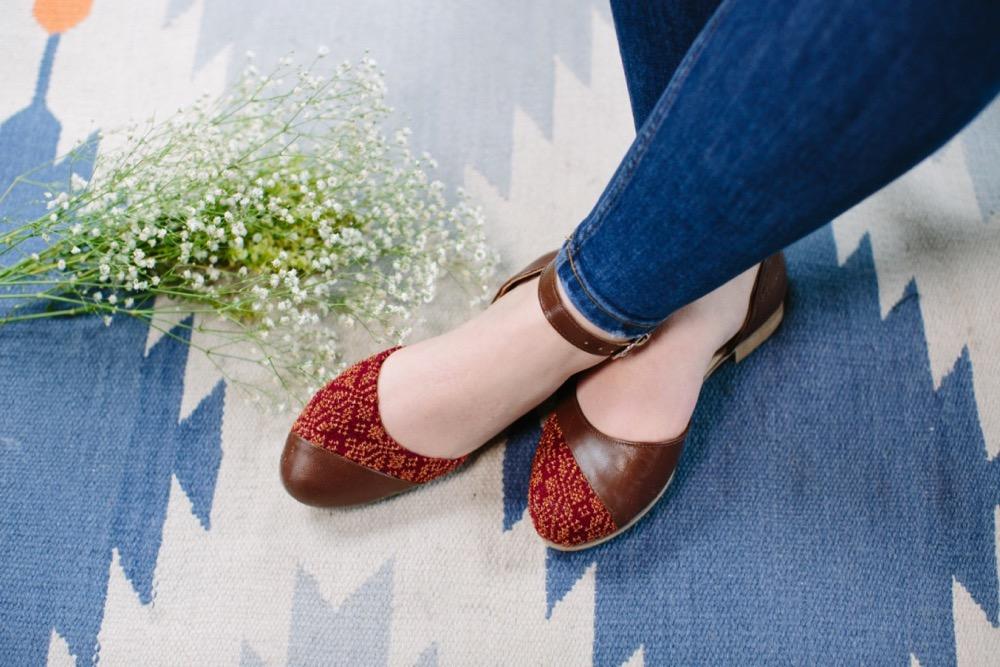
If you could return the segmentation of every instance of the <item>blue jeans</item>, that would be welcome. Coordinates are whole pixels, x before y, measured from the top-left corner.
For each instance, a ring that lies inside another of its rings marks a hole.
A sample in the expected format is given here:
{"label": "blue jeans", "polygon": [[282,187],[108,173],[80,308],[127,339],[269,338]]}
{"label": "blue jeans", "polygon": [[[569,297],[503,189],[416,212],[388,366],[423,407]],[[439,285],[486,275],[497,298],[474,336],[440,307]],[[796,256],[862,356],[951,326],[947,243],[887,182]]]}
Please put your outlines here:
{"label": "blue jeans", "polygon": [[561,248],[557,261],[558,276],[571,301],[590,321],[614,336],[632,338],[655,329],[671,312],[701,296],[823,224],[905,172],[952,137],[995,97],[1000,89],[1000,1],[983,0],[611,0],[638,135],[596,205]]}

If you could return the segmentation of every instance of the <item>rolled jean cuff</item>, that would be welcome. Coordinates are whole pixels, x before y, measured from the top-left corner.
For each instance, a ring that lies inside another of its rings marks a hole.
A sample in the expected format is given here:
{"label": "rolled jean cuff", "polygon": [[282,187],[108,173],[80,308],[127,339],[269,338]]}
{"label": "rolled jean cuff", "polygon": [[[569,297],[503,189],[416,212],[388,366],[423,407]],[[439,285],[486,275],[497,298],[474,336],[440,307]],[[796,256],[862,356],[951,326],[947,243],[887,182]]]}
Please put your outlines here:
{"label": "rolled jean cuff", "polygon": [[634,339],[654,331],[659,325],[661,321],[638,321],[622,313],[609,304],[594,287],[594,281],[588,279],[587,267],[576,260],[572,250],[573,242],[571,238],[563,244],[555,260],[556,275],[573,306],[591,323],[606,332],[609,338]]}

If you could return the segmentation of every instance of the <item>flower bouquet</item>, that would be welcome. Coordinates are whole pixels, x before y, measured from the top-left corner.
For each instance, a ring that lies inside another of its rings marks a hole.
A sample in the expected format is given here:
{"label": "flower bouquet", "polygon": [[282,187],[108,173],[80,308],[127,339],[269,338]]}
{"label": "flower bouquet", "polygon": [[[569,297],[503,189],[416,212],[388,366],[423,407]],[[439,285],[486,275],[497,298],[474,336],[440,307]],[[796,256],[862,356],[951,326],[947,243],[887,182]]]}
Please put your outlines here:
{"label": "flower bouquet", "polygon": [[227,358],[268,369],[271,387],[248,386],[256,394],[300,401],[343,365],[338,352],[338,329],[359,325],[381,341],[406,337],[415,307],[433,299],[439,278],[447,274],[474,290],[473,301],[482,300],[496,259],[485,244],[481,213],[460,192],[450,205],[440,182],[428,178],[434,160],[411,153],[406,128],[387,136],[384,78],[371,58],[324,69],[324,49],[305,67],[285,57],[269,74],[260,74],[250,60],[235,85],[220,98],[203,97],[164,121],[135,124],[112,136],[121,147],[99,152],[89,181],[75,174],[67,184],[44,184],[47,213],[0,234],[0,299],[10,300],[0,311],[0,326],[29,319],[94,314],[110,325],[119,317],[141,318],[157,328],[164,310],[196,314],[195,324],[180,324],[211,333],[214,343],[201,349],[234,381]]}

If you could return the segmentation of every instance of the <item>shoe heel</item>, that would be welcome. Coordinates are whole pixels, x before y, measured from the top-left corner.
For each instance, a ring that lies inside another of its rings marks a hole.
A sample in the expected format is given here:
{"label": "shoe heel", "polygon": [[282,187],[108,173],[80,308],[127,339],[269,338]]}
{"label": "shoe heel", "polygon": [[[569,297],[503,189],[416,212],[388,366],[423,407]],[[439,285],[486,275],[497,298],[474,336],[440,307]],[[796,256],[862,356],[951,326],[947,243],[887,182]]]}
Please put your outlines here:
{"label": "shoe heel", "polygon": [[734,351],[734,360],[737,364],[748,356],[771,336],[782,322],[784,311],[784,304],[782,303],[778,308],[760,327],[744,340],[735,346]]}

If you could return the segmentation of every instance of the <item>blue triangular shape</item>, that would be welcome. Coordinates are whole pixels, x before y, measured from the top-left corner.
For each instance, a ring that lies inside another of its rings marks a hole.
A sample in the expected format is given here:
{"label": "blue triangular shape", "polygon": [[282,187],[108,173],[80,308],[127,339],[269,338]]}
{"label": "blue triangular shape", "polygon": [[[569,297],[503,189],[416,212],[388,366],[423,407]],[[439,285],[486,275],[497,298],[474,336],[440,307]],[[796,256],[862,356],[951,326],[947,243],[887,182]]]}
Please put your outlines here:
{"label": "blue triangular shape", "polygon": [[323,598],[315,578],[299,567],[293,599],[292,617],[289,642],[289,665],[383,665],[388,663],[391,612],[392,608],[392,561],[387,561],[381,568],[347,598],[337,610]]}
{"label": "blue triangular shape", "polygon": [[206,530],[210,527],[210,516],[217,478],[222,458],[221,433],[225,395],[225,383],[220,380],[189,417],[178,425],[176,433],[177,442],[174,471],[182,488],[192,503],[192,511]]}

